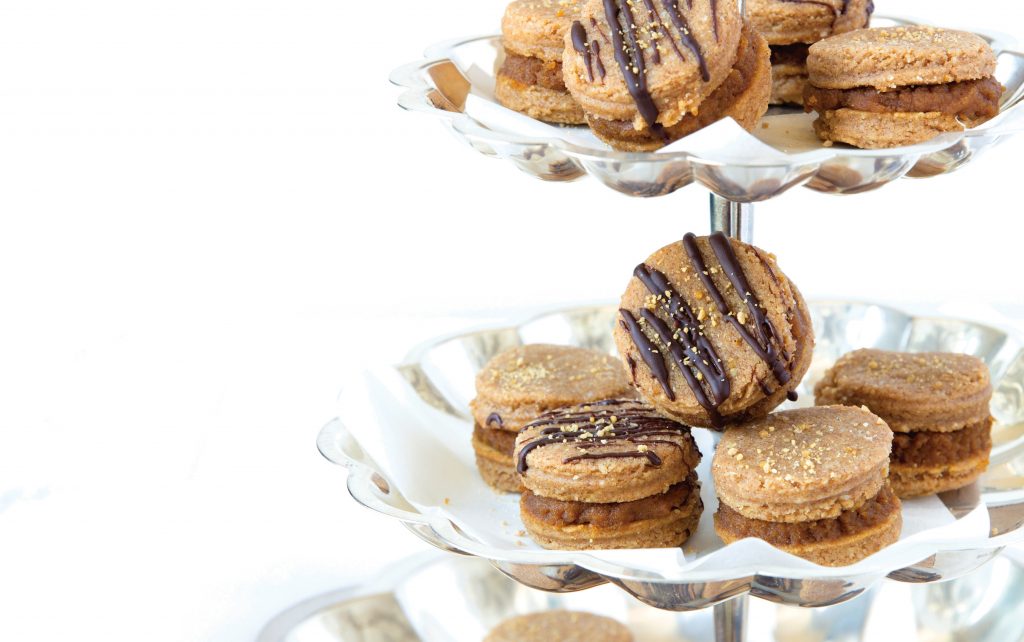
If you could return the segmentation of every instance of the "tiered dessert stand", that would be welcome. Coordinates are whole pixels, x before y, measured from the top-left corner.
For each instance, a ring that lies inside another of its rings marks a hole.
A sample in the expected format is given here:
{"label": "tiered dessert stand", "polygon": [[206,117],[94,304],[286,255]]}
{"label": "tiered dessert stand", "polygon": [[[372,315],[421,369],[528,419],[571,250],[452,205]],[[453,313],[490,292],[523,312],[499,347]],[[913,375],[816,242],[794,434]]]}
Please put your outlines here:
{"label": "tiered dessert stand", "polygon": [[[317,443],[325,458],[349,468],[348,490],[357,501],[400,522],[425,541],[443,550],[487,558],[502,572],[528,586],[558,592],[583,590],[610,581],[653,607],[681,611],[713,607],[717,640],[743,640],[747,594],[780,603],[807,606],[833,605],[854,597],[885,576],[898,582],[927,583],[963,576],[994,558],[1009,542],[1024,540],[1024,394],[1024,341],[994,328],[959,320],[914,318],[889,308],[864,303],[811,303],[817,338],[816,354],[829,362],[844,351],[865,345],[908,350],[947,349],[974,353],[988,361],[994,380],[995,445],[990,472],[977,485],[941,496],[957,518],[979,505],[987,506],[993,535],[966,548],[938,546],[926,560],[878,574],[849,575],[840,569],[794,574],[764,572],[712,575],[697,573],[683,581],[669,581],[641,569],[549,551],[498,551],[475,540],[453,523],[420,512],[405,500],[339,420],[327,424]],[[588,175],[614,190],[633,196],[663,196],[696,181],[710,191],[711,228],[749,242],[752,238],[752,203],[777,196],[796,186],[834,194],[852,194],[877,189],[901,177],[924,178],[952,172],[1022,128],[1024,116],[1024,55],[999,36],[988,37],[998,57],[997,78],[1007,87],[999,117],[978,129],[943,135],[925,144],[889,150],[856,150],[840,146],[825,148],[774,141],[776,152],[751,160],[732,154],[678,152],[624,153],[550,136],[538,137],[489,125],[465,109],[470,94],[482,88],[501,50],[498,36],[482,36],[443,43],[428,49],[424,59],[397,69],[390,79],[405,90],[399,98],[400,107],[439,118],[454,134],[484,155],[509,160],[522,170],[546,181],[571,181]],[[453,343],[460,345],[466,360],[476,367],[498,348],[538,335],[539,327],[580,344],[610,348],[609,330],[614,309],[597,307],[551,313],[517,326],[440,339],[416,349],[398,369],[425,402],[454,416],[466,417],[444,393],[443,369]],[[910,23],[896,18],[875,18],[874,25]],[[814,369],[800,392],[809,393]],[[803,115],[791,114],[776,118],[801,119]]]}

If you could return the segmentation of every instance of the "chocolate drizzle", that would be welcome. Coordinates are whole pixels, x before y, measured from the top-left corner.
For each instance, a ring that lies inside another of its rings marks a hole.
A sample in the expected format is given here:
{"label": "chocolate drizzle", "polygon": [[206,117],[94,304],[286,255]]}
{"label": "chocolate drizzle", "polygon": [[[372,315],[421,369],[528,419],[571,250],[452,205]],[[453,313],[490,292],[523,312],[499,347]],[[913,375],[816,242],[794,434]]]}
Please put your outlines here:
{"label": "chocolate drizzle", "polygon": [[495,412],[491,412],[487,417],[485,421],[485,427],[489,427],[492,423],[496,425],[499,429],[504,427],[503,421],[501,416]]}
{"label": "chocolate drizzle", "polygon": [[697,60],[701,73],[702,79],[706,82],[710,81],[710,76],[704,56],[699,45],[691,34],[690,26],[686,18],[682,14],[679,8],[678,0],[662,0],[663,6],[677,30],[679,41],[693,53]]}
{"label": "chocolate drizzle", "polygon": [[[693,36],[688,21],[679,5],[680,0],[661,0],[661,14],[655,0],[643,0],[643,7],[648,12],[640,27],[633,9],[640,6],[635,0],[603,0],[604,16],[610,34],[605,34],[595,17],[589,17],[590,25],[612,49],[614,58],[623,76],[626,86],[639,114],[657,137],[668,143],[669,138],[662,124],[658,123],[659,111],[648,86],[647,75],[650,65],[659,65],[662,61],[661,39],[667,40],[681,60],[688,60],[681,46],[689,50],[695,58],[704,82],[710,81],[710,73],[700,44]],[[600,47],[597,40],[588,38],[587,29],[581,21],[574,21],[571,27],[571,41],[574,50],[582,57],[589,82],[594,82],[596,75],[604,80],[606,71],[600,59]],[[719,42],[717,0],[709,0],[712,26],[715,41]],[[643,43],[637,38],[643,24],[650,32]],[[662,14],[667,14],[675,32],[675,37],[668,24],[662,21]],[[693,10],[693,0],[686,0],[687,10]]]}
{"label": "chocolate drizzle", "polygon": [[[655,467],[662,465],[662,459],[650,445],[657,444],[667,445],[683,451],[684,445],[663,437],[685,437],[695,449],[689,427],[658,415],[653,409],[633,400],[618,399],[596,402],[547,412],[526,426],[523,431],[540,427],[539,432],[520,447],[516,464],[518,473],[523,474],[527,471],[527,455],[535,449],[554,444],[571,444],[582,452],[562,459],[563,463],[595,459],[646,459],[647,465]],[[633,444],[636,448],[629,450],[607,450],[608,445],[624,443]]]}
{"label": "chocolate drizzle", "polygon": [[582,56],[584,61],[587,72],[588,80],[593,82],[594,78],[591,52],[587,42],[587,34],[585,29],[579,21],[573,21],[571,28],[571,39],[574,50]]}
{"label": "chocolate drizzle", "polygon": [[[627,310],[620,310],[623,328],[627,330],[641,357],[670,400],[676,399],[662,352],[667,352],[683,377],[698,403],[704,408],[715,427],[723,425],[718,409],[731,393],[731,385],[725,367],[714,346],[704,332],[704,316],[696,314],[688,302],[681,297],[663,273],[642,263],[634,270],[634,275],[653,297],[654,305],[648,305],[639,311],[639,321]],[[759,358],[766,363],[780,386],[787,384],[792,376],[788,366],[790,356],[772,323],[765,314],[764,307],[754,294],[728,237],[718,231],[709,237],[708,242],[721,270],[745,305],[745,310],[733,311],[712,276],[719,268],[709,268],[693,234],[686,234],[681,242],[694,271],[724,322],[731,325]],[[765,381],[758,384],[766,397],[776,392]],[[786,397],[795,400],[792,392]]]}

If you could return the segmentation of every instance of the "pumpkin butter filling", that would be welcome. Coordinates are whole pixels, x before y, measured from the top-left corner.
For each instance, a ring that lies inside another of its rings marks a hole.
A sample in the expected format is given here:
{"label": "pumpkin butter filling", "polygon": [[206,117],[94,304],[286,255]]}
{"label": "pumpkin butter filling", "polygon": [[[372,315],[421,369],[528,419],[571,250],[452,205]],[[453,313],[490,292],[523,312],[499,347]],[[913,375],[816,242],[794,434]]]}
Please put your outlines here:
{"label": "pumpkin butter filling", "polygon": [[547,524],[558,527],[577,525],[590,525],[602,528],[609,528],[628,525],[634,522],[665,517],[686,504],[694,490],[699,488],[696,475],[692,473],[687,479],[670,487],[665,493],[628,502],[610,503],[603,504],[572,501],[563,501],[539,496],[527,490],[522,495],[521,509],[534,518]]}
{"label": "pumpkin butter filling", "polygon": [[560,62],[542,60],[538,58],[519,55],[505,50],[505,59],[498,73],[510,79],[527,86],[535,85],[557,91],[567,91],[562,74],[562,66]]}
{"label": "pumpkin butter filling", "polygon": [[506,454],[511,458],[514,454],[516,437],[518,433],[511,431],[501,429],[483,428],[478,424],[474,422],[474,429],[473,434],[476,439],[502,453]]}
{"label": "pumpkin butter filling", "polygon": [[899,501],[887,482],[877,495],[856,509],[843,511],[837,518],[791,523],[780,523],[746,518],[721,502],[714,518],[717,529],[727,532],[737,539],[749,537],[759,538],[777,546],[797,546],[831,541],[854,535],[884,523],[901,510]]}
{"label": "pumpkin butter filling", "polygon": [[946,432],[917,431],[906,433],[895,433],[890,460],[892,464],[919,466],[937,466],[959,462],[991,449],[991,432],[992,420],[990,418],[982,422],[974,424],[957,431]]}
{"label": "pumpkin butter filling", "polygon": [[808,85],[805,90],[804,99],[805,110],[822,112],[843,109],[877,113],[914,112],[940,112],[970,121],[987,120],[999,114],[999,100],[1005,88],[995,79],[991,77],[983,79],[935,85],[924,85],[900,88],[883,92],[867,86],[849,89],[825,89]]}

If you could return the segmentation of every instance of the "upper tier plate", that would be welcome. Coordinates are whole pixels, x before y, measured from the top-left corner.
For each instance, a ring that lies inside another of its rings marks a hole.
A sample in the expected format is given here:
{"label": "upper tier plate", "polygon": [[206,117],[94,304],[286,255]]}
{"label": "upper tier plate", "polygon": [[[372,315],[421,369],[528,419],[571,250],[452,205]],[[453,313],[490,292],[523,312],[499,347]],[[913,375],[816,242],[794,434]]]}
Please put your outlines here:
{"label": "upper tier plate", "polygon": [[[954,171],[983,151],[1024,128],[1024,57],[1011,38],[995,33],[982,33],[998,56],[997,79],[1006,87],[999,116],[980,127],[962,132],[945,134],[924,144],[883,150],[858,150],[842,145],[824,148],[810,127],[815,115],[773,109],[751,135],[730,120],[721,121],[672,145],[667,152],[633,153],[613,151],[583,127],[553,127],[508,110],[493,102],[494,71],[501,62],[500,36],[490,35],[444,42],[428,48],[423,59],[398,68],[391,75],[392,82],[406,89],[397,102],[403,108],[440,117],[455,135],[485,155],[511,160],[525,172],[545,180],[568,181],[590,174],[609,187],[632,196],[658,196],[668,194],[695,181],[730,201],[753,202],[772,198],[799,184],[826,193],[851,194],[872,190],[900,177],[929,177]],[[875,17],[873,26],[918,23],[911,19]]]}

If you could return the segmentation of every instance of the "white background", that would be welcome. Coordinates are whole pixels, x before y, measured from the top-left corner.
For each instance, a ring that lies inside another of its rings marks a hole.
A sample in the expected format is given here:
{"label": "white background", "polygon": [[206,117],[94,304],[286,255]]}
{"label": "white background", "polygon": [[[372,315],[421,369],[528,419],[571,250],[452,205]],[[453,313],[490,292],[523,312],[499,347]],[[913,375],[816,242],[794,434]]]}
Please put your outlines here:
{"label": "white background", "polygon": [[[509,315],[508,309],[615,299],[637,261],[688,231],[707,231],[706,194],[696,186],[656,200],[627,199],[590,181],[548,185],[468,150],[427,118],[400,112],[387,73],[438,39],[497,30],[502,1],[414,2],[183,0],[175,3],[0,1],[0,474],[0,640],[247,640],[276,612],[301,598],[352,582],[422,547],[405,530],[355,506],[343,493],[343,472],[320,459],[313,445],[345,371],[365,359],[395,359],[420,339]],[[808,296],[874,299],[911,307],[941,305],[978,318],[1020,313],[1024,298],[1021,268],[1023,138],[1008,143],[952,176],[896,184],[860,197],[829,197],[798,188],[758,209],[757,244],[778,254],[781,265]],[[926,14],[936,24],[998,28],[1024,38],[1024,10],[1017,2],[879,0],[879,13]]]}

